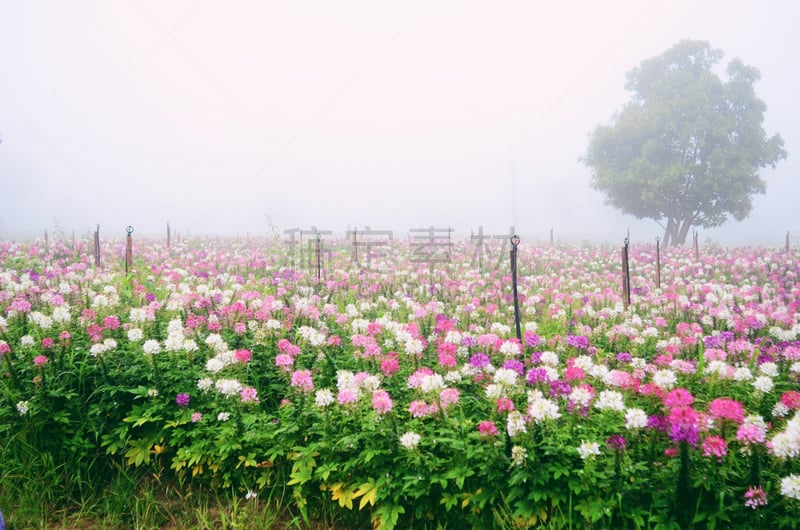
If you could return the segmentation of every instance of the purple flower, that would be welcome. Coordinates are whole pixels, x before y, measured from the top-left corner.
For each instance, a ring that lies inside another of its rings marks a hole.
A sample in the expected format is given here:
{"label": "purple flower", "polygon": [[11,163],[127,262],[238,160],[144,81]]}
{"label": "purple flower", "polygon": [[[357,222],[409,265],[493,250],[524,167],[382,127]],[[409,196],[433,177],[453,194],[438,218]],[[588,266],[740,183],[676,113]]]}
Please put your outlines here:
{"label": "purple flower", "polygon": [[540,368],[534,368],[529,370],[526,377],[526,381],[531,384],[534,384],[544,382],[549,382],[550,380],[547,370]]}
{"label": "purple flower", "polygon": [[186,407],[189,405],[190,401],[190,397],[188,393],[179,393],[176,397],[176,404],[180,407]]}
{"label": "purple flower", "polygon": [[503,368],[513,370],[519,374],[519,375],[523,375],[524,371],[524,366],[523,362],[517,359],[510,359],[504,362]]}
{"label": "purple flower", "polygon": [[631,354],[626,352],[620,352],[616,355],[616,359],[618,362],[625,363],[631,362],[632,358]]}
{"label": "purple flower", "polygon": [[554,381],[551,381],[549,395],[552,397],[564,396],[568,396],[573,390],[571,386],[567,381],[563,380],[558,380]]}
{"label": "purple flower", "polygon": [[606,444],[614,450],[618,452],[624,452],[627,447],[627,440],[621,435],[617,434],[613,434],[605,440]]}
{"label": "purple flower", "polygon": [[578,335],[568,335],[566,338],[566,345],[574,347],[578,349],[587,349],[589,345],[589,341],[586,336]]}
{"label": "purple flower", "polygon": [[470,360],[470,364],[475,368],[482,368],[486,366],[490,363],[490,359],[486,354],[482,353],[476,353],[471,356]]}
{"label": "purple flower", "polygon": [[531,332],[526,332],[524,335],[525,342],[527,346],[532,348],[538,346],[541,342],[541,337],[535,333]]}

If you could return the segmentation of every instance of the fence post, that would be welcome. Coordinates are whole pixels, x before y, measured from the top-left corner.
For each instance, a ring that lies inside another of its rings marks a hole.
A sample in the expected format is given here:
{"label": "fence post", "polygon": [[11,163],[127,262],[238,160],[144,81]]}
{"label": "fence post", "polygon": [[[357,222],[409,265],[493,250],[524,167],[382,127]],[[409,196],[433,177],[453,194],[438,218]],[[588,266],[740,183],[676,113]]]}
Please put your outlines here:
{"label": "fence post", "polygon": [[129,274],[132,269],[132,239],[133,227],[129,225],[126,228],[127,235],[126,240],[125,268],[126,275]]}
{"label": "fence post", "polygon": [[94,233],[94,248],[95,262],[95,266],[99,268],[100,266],[100,236],[99,238],[100,225],[98,222],[96,226],[96,230]]}
{"label": "fence post", "polygon": [[628,253],[629,247],[629,242],[628,238],[625,238],[621,253],[622,263],[622,295],[624,306],[627,309],[630,304],[630,287],[629,264],[629,257]]}
{"label": "fence post", "polygon": [[694,240],[695,260],[699,262],[699,249],[698,232],[694,230],[693,240]]}
{"label": "fence post", "polygon": [[515,317],[515,325],[516,335],[520,343],[520,346],[524,354],[524,347],[521,336],[520,318],[519,309],[517,275],[517,264],[518,246],[520,242],[519,236],[515,234],[510,239],[512,247],[510,251],[510,256],[514,307]]}

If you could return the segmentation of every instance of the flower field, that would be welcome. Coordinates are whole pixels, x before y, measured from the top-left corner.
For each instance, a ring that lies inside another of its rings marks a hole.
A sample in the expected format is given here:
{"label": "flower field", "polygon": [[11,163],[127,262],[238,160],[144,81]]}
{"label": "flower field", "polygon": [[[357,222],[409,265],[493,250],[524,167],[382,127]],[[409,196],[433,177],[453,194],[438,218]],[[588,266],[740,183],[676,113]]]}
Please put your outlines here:
{"label": "flower field", "polygon": [[116,519],[132,527],[169,527],[170,516],[149,508],[157,491],[180,492],[183,498],[222,491],[246,520],[230,521],[210,513],[208,527],[265,527],[255,519],[265,509],[298,527],[383,528],[796,528],[800,523],[800,260],[797,250],[737,248],[670,249],[661,253],[661,288],[656,288],[656,247],[633,244],[630,255],[631,305],[626,309],[620,292],[620,248],[520,245],[517,269],[522,341],[517,340],[509,261],[497,245],[481,270],[469,242],[456,242],[450,263],[419,263],[407,243],[397,242],[360,270],[344,241],[320,271],[299,258],[292,269],[280,240],[196,240],[173,244],[136,241],[131,273],[125,274],[123,245],[105,243],[100,268],[82,242],[0,243],[0,510],[19,527],[47,527],[56,513],[78,512],[87,502],[110,497],[125,484],[125,499],[105,508],[127,514]]}

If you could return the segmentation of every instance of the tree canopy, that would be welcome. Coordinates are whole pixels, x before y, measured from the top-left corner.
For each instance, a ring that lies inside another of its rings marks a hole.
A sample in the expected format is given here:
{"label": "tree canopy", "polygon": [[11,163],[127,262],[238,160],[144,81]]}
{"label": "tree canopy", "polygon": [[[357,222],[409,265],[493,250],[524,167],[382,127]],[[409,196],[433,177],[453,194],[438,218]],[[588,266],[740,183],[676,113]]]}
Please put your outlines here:
{"label": "tree canopy", "polygon": [[604,193],[608,204],[639,219],[648,218],[664,223],[664,245],[682,245],[692,225],[708,228],[722,225],[730,216],[739,221],[747,217],[752,209],[752,195],[765,193],[766,185],[759,174],[761,168],[772,167],[787,156],[780,134],[768,137],[762,125],[767,105],[755,95],[754,85],[760,78],[760,72],[736,59],[729,62],[725,71],[728,80],[724,81],[713,70],[724,54],[703,41],[683,40],[659,56],[646,60],[627,74],[626,88],[634,96],[613,118],[611,124],[597,126],[591,134],[587,150],[582,160],[592,171],[592,187]]}

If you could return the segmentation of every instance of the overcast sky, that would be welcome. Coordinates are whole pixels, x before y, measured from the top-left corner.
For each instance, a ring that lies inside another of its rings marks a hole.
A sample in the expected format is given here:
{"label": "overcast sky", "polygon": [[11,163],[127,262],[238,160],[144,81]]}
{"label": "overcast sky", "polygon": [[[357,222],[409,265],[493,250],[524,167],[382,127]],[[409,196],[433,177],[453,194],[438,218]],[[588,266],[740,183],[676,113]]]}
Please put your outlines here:
{"label": "overcast sky", "polygon": [[685,38],[705,40],[725,53],[723,66],[736,56],[762,72],[755,91],[767,104],[766,133],[780,133],[790,156],[774,170],[763,170],[768,193],[757,198],[750,219],[699,232],[701,238],[727,244],[782,245],[787,230],[800,237],[800,155],[800,100],[797,80],[800,3],[791,0],[753,1],[527,1],[413,0],[394,1],[118,0],[0,0],[0,238],[40,237],[59,228],[83,236],[99,222],[104,234],[123,233],[129,224],[141,235],[162,236],[168,221],[182,234],[265,234],[271,229],[316,227],[341,232],[353,226],[406,231],[419,226],[451,226],[462,236],[482,225],[487,233],[504,233],[512,223],[527,240],[548,240],[551,226],[561,242],[620,241],[628,228],[633,239],[652,240],[662,231],[652,220],[638,221],[604,205],[603,196],[589,188],[590,171],[577,160],[585,151],[590,131],[631,98],[624,88],[626,72]]}

